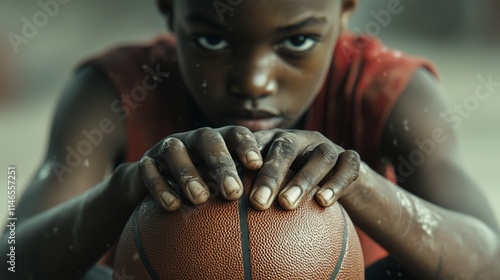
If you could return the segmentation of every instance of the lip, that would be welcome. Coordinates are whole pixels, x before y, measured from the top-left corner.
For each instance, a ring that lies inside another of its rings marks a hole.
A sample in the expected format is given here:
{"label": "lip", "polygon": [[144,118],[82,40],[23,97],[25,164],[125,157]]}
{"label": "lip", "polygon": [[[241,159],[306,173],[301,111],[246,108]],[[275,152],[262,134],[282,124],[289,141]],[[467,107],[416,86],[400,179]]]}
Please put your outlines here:
{"label": "lip", "polygon": [[249,129],[250,131],[254,132],[256,131],[267,130],[275,128],[280,127],[284,120],[280,117],[271,117],[269,118],[230,118],[226,119],[230,124],[235,125],[243,126]]}
{"label": "lip", "polygon": [[279,114],[271,111],[263,110],[254,110],[242,109],[240,110],[234,111],[233,113],[228,115],[228,117],[238,118],[243,119],[264,119],[279,118]]}
{"label": "lip", "polygon": [[264,109],[254,110],[246,108],[240,108],[233,110],[224,116],[224,122],[228,125],[237,125],[246,127],[253,132],[263,130],[267,130],[275,128],[280,127],[284,121],[283,117],[278,113],[271,110],[262,110]]}

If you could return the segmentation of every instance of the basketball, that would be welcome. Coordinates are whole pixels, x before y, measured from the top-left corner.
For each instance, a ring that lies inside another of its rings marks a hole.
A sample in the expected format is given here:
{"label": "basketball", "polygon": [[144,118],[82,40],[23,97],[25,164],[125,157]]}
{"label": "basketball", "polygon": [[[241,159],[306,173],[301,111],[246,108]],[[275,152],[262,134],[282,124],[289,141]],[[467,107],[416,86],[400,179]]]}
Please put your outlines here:
{"label": "basketball", "polygon": [[254,210],[248,203],[248,194],[255,178],[255,172],[244,172],[242,178],[246,192],[239,201],[226,201],[220,196],[211,199],[203,205],[195,206],[183,204],[177,212],[168,212],[161,208],[151,196],[147,196],[137,208],[125,226],[118,244],[114,264],[114,279],[179,279],[364,279],[364,265],[360,242],[351,221],[339,203],[327,208],[319,207],[312,192],[298,208],[292,211],[284,211],[276,201],[267,212]]}

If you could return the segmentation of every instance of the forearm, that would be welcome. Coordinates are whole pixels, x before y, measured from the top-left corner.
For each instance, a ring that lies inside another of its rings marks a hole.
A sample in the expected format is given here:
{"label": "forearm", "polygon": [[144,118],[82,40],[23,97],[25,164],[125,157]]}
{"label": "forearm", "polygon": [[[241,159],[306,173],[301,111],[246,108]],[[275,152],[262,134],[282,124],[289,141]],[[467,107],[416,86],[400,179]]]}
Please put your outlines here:
{"label": "forearm", "polygon": [[[73,279],[85,272],[117,239],[123,227],[133,210],[132,205],[115,201],[109,187],[113,180],[107,179],[89,191],[67,202],[39,214],[23,222],[16,230],[16,278],[21,279]],[[6,263],[6,253],[10,246],[7,242],[2,242],[1,263]],[[4,269],[1,274],[8,273]]]}
{"label": "forearm", "polygon": [[455,212],[450,211],[429,203],[411,194],[396,186],[363,164],[361,170],[359,178],[352,187],[352,192],[342,198],[341,202],[348,212],[352,220],[380,244],[387,249],[396,260],[417,276],[423,279],[495,279],[500,278],[500,271],[497,264],[500,254],[499,236],[483,223],[477,219]]}

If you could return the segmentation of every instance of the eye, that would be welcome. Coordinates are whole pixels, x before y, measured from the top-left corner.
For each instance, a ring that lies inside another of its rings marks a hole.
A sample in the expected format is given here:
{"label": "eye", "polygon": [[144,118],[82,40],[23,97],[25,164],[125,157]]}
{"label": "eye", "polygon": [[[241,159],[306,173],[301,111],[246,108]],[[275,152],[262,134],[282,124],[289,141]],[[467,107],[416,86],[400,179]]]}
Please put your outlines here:
{"label": "eye", "polygon": [[280,44],[280,48],[282,48],[292,52],[304,52],[309,50],[315,47],[317,43],[318,40],[314,38],[307,36],[301,35],[299,36],[293,37],[286,40],[282,43]]}
{"label": "eye", "polygon": [[228,44],[227,41],[220,37],[216,36],[201,36],[196,39],[197,43],[203,48],[207,50],[214,51],[222,50],[226,48],[227,48]]}

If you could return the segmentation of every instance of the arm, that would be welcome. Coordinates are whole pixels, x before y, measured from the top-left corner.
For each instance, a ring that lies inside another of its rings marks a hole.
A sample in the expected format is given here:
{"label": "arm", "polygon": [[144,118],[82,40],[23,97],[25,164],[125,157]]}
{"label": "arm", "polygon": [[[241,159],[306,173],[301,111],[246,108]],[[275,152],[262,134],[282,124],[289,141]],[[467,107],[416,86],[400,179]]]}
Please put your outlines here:
{"label": "arm", "polygon": [[[413,273],[423,279],[496,279],[500,277],[500,269],[497,264],[500,257],[500,242],[498,226],[485,198],[471,180],[464,173],[457,158],[456,138],[450,125],[440,118],[440,113],[444,112],[442,103],[437,97],[441,96],[432,80],[425,71],[417,73],[397,103],[387,122],[383,138],[382,151],[394,164],[401,188],[393,184],[363,164],[358,179],[344,196],[340,200],[354,222],[379,243],[388,250],[395,259]],[[402,167],[402,159],[407,159],[415,170]],[[424,156],[420,161],[416,151],[421,151]]]}
{"label": "arm", "polygon": [[[122,121],[110,111],[110,105],[115,98],[112,86],[97,70],[87,68],[81,70],[67,89],[58,107],[53,124],[49,147],[44,162],[24,194],[17,208],[18,219],[16,241],[16,276],[20,278],[67,279],[74,278],[95,262],[117,239],[134,206],[117,189],[124,188],[135,174],[132,166],[123,166],[109,178],[124,146],[124,129]],[[83,147],[87,143],[92,144],[87,155],[75,154],[69,157],[70,149],[85,151]],[[7,242],[2,242],[1,261],[6,263]],[[2,270],[2,280],[11,277],[6,270]],[[93,144],[82,131],[92,134]]]}

